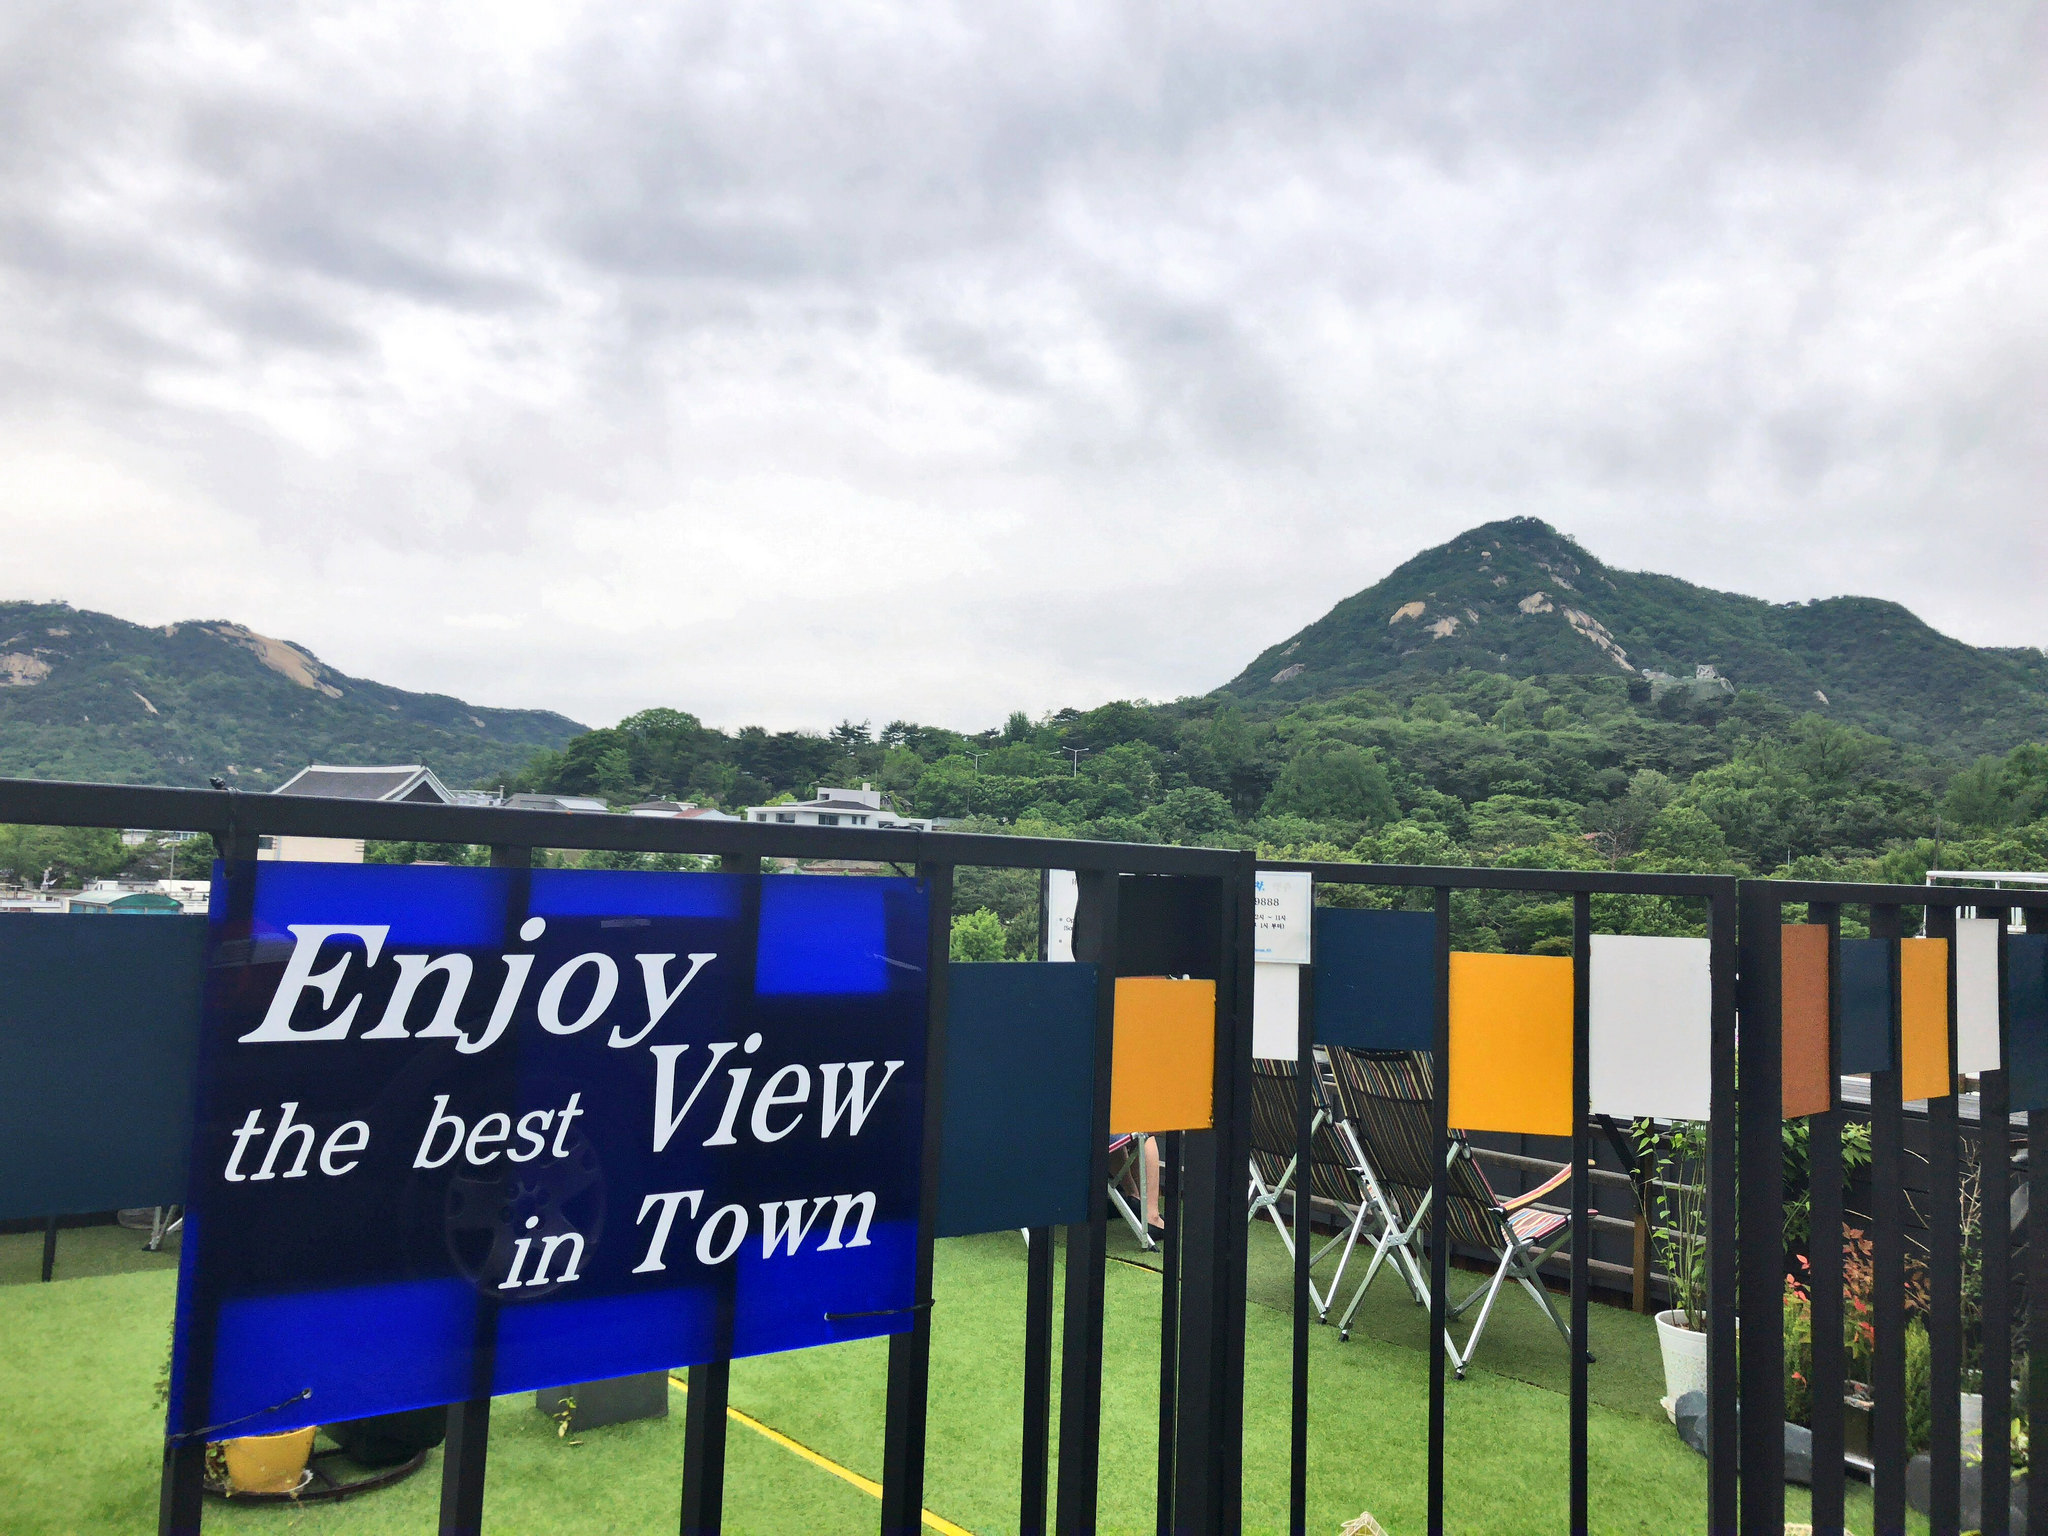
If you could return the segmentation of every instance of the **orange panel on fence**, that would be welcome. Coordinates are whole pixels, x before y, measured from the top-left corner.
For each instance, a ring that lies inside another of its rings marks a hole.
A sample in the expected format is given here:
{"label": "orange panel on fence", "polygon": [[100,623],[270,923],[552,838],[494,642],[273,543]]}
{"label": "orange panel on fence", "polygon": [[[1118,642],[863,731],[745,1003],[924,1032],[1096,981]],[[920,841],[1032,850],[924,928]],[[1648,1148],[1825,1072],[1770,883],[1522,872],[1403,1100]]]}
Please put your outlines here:
{"label": "orange panel on fence", "polygon": [[1900,944],[1901,1095],[1906,1102],[1941,1097],[1953,1093],[1949,1053],[1949,945],[1946,939],[1901,939]]}
{"label": "orange panel on fence", "polygon": [[1449,1121],[1458,1129],[1568,1136],[1572,1127],[1573,962],[1565,957],[1454,953],[1450,957],[1450,1034]]}
{"label": "orange panel on fence", "polygon": [[1207,1129],[1213,1124],[1213,1083],[1215,1048],[1216,984],[1213,980],[1179,980],[1160,977],[1124,977],[1116,981],[1110,1120],[1112,1133]]}
{"label": "orange panel on fence", "polygon": [[1782,1090],[1782,1116],[1792,1118],[1828,1112],[1833,1106],[1830,1060],[1829,928],[1823,924],[1784,925],[1781,930]]}

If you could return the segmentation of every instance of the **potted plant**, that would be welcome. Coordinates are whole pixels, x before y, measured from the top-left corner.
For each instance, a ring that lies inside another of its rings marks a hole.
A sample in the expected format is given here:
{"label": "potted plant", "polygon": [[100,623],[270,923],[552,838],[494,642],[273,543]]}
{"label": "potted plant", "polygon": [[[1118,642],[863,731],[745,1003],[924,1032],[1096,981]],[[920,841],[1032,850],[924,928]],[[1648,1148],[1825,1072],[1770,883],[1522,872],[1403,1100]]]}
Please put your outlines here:
{"label": "potted plant", "polygon": [[[1846,1460],[1861,1471],[1871,1470],[1873,1395],[1869,1383],[1875,1352],[1872,1294],[1874,1275],[1871,1241],[1860,1231],[1851,1227],[1844,1232],[1843,1291],[1843,1348],[1848,1379],[1844,1381],[1843,1447]],[[1788,1276],[1785,1283],[1786,1419],[1793,1424],[1811,1425],[1812,1330],[1810,1281]],[[1930,1344],[1922,1315],[1910,1315],[1905,1329],[1908,1453],[1923,1449],[1930,1435]],[[1911,1313],[1925,1314],[1928,1292],[1924,1271],[1909,1265],[1904,1301]],[[1803,1254],[1793,1259],[1802,1276],[1810,1276],[1810,1264]]]}
{"label": "potted plant", "polygon": [[209,1444],[208,1459],[229,1495],[244,1493],[280,1494],[297,1492],[303,1482],[317,1429],[308,1427],[273,1435],[242,1437]]}
{"label": "potted plant", "polygon": [[[206,1478],[225,1493],[296,1493],[306,1481],[306,1470],[317,1432],[314,1426],[273,1435],[244,1437],[207,1443]],[[175,1335],[175,1324],[155,1384],[155,1400],[160,1409],[168,1404]]]}
{"label": "potted plant", "polygon": [[1707,1206],[1705,1184],[1706,1127],[1697,1121],[1675,1121],[1661,1131],[1653,1121],[1640,1121],[1634,1129],[1638,1152],[1649,1172],[1648,1197],[1652,1202],[1652,1238],[1655,1252],[1670,1282],[1672,1307],[1655,1314],[1666,1385],[1665,1405],[1669,1413],[1681,1395],[1707,1389]]}

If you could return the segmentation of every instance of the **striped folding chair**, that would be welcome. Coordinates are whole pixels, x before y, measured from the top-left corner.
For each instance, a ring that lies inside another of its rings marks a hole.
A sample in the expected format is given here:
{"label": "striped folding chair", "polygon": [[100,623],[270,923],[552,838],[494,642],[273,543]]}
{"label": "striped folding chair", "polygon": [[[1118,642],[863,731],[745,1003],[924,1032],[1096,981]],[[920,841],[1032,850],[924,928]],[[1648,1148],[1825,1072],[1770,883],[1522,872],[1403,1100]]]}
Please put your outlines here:
{"label": "striped folding chair", "polygon": [[[1348,1338],[1349,1326],[1381,1264],[1391,1257],[1419,1299],[1427,1301],[1427,1281],[1422,1265],[1432,1195],[1433,1083],[1429,1052],[1375,1053],[1332,1047],[1330,1052],[1340,1106],[1357,1137],[1361,1162],[1373,1169],[1382,1193],[1405,1217],[1379,1238],[1372,1263],[1340,1320],[1340,1334]],[[1447,1223],[1452,1244],[1486,1251],[1495,1261],[1492,1276],[1447,1310],[1454,1319],[1479,1306],[1479,1314],[1461,1351],[1446,1336],[1446,1348],[1461,1380],[1482,1336],[1495,1301],[1507,1280],[1513,1279],[1545,1311],[1570,1349],[1570,1332],[1541,1281],[1540,1268],[1569,1237],[1569,1217],[1534,1205],[1569,1179],[1569,1167],[1528,1192],[1504,1200],[1493,1192],[1462,1133],[1453,1131],[1447,1170]]]}
{"label": "striped folding chair", "polygon": [[[1247,1219],[1255,1222],[1262,1213],[1270,1218],[1290,1258],[1294,1252],[1293,1226],[1280,1215],[1279,1202],[1296,1184],[1296,1066],[1286,1060],[1254,1058],[1252,1082],[1252,1118]],[[1369,1184],[1359,1180],[1318,1083],[1312,1097],[1310,1190],[1312,1199],[1328,1202],[1341,1212],[1345,1226],[1311,1253],[1311,1266],[1321,1263],[1334,1249],[1343,1248],[1335,1278],[1327,1293],[1318,1293],[1312,1278],[1309,1289],[1320,1321],[1326,1321],[1344,1265],[1368,1223],[1376,1233],[1389,1216]]]}

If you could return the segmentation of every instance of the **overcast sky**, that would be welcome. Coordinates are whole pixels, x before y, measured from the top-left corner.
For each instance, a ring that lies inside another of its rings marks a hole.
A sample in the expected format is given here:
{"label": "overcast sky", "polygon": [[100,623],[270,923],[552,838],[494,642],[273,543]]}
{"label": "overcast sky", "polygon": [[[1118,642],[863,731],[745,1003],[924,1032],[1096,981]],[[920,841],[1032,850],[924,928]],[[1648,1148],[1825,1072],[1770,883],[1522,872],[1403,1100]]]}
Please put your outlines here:
{"label": "overcast sky", "polygon": [[344,671],[493,704],[552,706],[590,723],[664,703],[728,726],[903,717],[976,728],[1011,710],[1203,692],[1415,551],[1492,517],[1540,515],[1608,561],[1783,600],[1853,591],[1892,597],[1975,644],[2048,643],[2048,6],[2021,4],[1400,5],[810,4],[105,4],[11,0],[0,23],[0,597],[57,598],[147,622],[218,616],[301,642]]}

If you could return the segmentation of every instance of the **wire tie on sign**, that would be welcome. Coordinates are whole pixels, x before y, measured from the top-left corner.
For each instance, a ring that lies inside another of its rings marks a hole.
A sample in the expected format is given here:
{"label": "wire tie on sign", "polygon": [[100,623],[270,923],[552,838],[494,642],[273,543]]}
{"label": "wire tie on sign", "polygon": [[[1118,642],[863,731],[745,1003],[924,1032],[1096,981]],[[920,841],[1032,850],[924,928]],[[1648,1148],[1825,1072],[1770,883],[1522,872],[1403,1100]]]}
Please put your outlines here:
{"label": "wire tie on sign", "polygon": [[907,1307],[840,1313],[823,1313],[823,1321],[834,1322],[899,1315],[906,1313],[930,1310],[935,1303],[930,1300],[924,1300]]}
{"label": "wire tie on sign", "polygon": [[313,1395],[313,1388],[307,1386],[294,1395],[275,1404],[232,1419],[190,1431],[168,1434],[165,1439],[172,1443],[181,1443],[200,1438],[210,1438],[220,1431],[281,1410],[308,1399]]}

